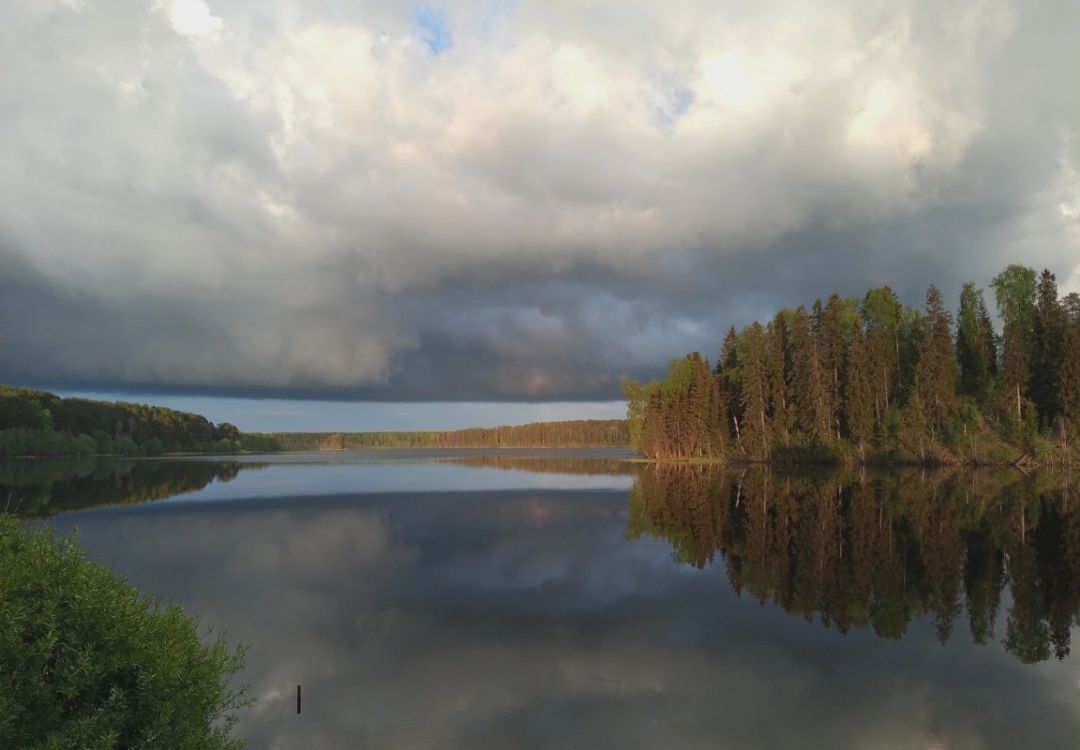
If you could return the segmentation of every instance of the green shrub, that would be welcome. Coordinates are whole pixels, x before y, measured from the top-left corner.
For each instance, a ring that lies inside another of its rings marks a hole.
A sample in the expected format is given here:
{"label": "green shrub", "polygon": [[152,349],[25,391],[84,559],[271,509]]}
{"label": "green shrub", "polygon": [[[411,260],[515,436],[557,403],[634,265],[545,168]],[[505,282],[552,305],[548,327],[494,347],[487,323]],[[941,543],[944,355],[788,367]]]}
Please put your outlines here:
{"label": "green shrub", "polygon": [[0,747],[27,750],[133,748],[216,750],[243,746],[230,735],[244,692],[231,687],[230,680],[243,663],[241,650],[231,650],[219,639],[207,645],[200,639],[197,623],[176,605],[162,607],[102,566],[86,561],[73,538],[55,538],[50,531],[20,529],[12,518],[0,516]]}

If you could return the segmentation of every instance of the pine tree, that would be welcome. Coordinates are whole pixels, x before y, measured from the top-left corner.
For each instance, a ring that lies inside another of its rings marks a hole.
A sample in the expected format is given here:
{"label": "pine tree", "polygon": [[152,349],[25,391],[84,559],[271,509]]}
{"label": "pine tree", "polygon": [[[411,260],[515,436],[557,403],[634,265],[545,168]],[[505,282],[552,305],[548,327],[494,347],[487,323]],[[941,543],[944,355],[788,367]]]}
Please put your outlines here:
{"label": "pine tree", "polygon": [[899,355],[897,379],[897,401],[903,403],[915,390],[915,382],[917,374],[917,367],[924,331],[923,315],[917,308],[909,305],[903,307],[898,335],[899,345]]}
{"label": "pine tree", "polygon": [[986,396],[992,391],[999,372],[998,362],[999,342],[984,300],[980,298],[979,303],[979,325],[985,344],[988,360],[988,369],[989,375]]}
{"label": "pine tree", "polygon": [[872,439],[874,427],[873,389],[868,368],[867,348],[861,322],[855,321],[849,327],[850,345],[848,349],[845,376],[845,387],[843,397],[843,414],[848,436],[857,444],[861,460],[865,458],[865,446]]}
{"label": "pine tree", "polygon": [[1080,321],[1069,323],[1064,338],[1062,364],[1059,375],[1059,379],[1061,414],[1066,424],[1074,435],[1080,435]]}
{"label": "pine tree", "polygon": [[993,331],[983,296],[983,292],[971,283],[964,283],[957,318],[956,353],[959,369],[959,390],[961,394],[982,403],[986,401],[991,388],[996,356]]}
{"label": "pine tree", "polygon": [[1066,320],[1065,313],[1059,301],[1055,275],[1045,269],[1040,278],[1037,293],[1037,304],[1034,322],[1034,333],[1030,393],[1038,411],[1040,424],[1045,426],[1052,425],[1060,409],[1059,374],[1063,359],[1063,342]]}
{"label": "pine tree", "polygon": [[956,369],[951,329],[951,317],[945,308],[940,291],[932,285],[926,294],[926,314],[921,320],[921,335],[918,344],[918,361],[916,367],[916,387],[932,433],[936,433],[955,411],[956,389]]}
{"label": "pine tree", "polygon": [[717,427],[713,422],[715,415],[715,401],[716,397],[715,382],[710,371],[707,360],[703,359],[698,352],[693,352],[689,358],[691,367],[690,380],[688,388],[688,440],[685,448],[690,454],[698,457],[718,455],[717,436]]}
{"label": "pine tree", "polygon": [[736,445],[741,442],[739,432],[739,423],[741,411],[741,399],[735,374],[738,367],[738,354],[737,349],[738,335],[733,325],[728,331],[723,342],[720,356],[716,365],[717,384],[724,411],[728,421],[724,428],[735,437]]}
{"label": "pine tree", "polygon": [[868,361],[874,392],[875,419],[878,425],[882,424],[892,401],[896,381],[900,351],[899,333],[901,321],[902,308],[892,289],[887,286],[868,291],[863,300],[860,309],[865,324]]}
{"label": "pine tree", "polygon": [[667,450],[671,456],[691,455],[693,448],[693,439],[689,400],[689,392],[693,367],[690,356],[669,361],[669,374],[661,384],[662,407]]}
{"label": "pine tree", "polygon": [[818,300],[814,306],[815,335],[818,351],[820,355],[823,383],[826,393],[826,408],[828,412],[830,424],[836,438],[841,439],[840,430],[841,374],[844,362],[845,349],[842,324],[844,315],[844,304],[839,295],[833,293],[823,308]]}
{"label": "pine tree", "polygon": [[804,307],[799,306],[791,318],[791,360],[798,365],[793,367],[791,389],[796,410],[796,423],[801,433],[813,442],[822,443],[830,442],[832,434],[826,400],[827,393],[823,382],[819,357],[809,317]]}
{"label": "pine tree", "polygon": [[769,451],[768,441],[769,431],[767,416],[768,399],[767,394],[766,348],[765,333],[761,325],[757,321],[743,330],[738,340],[738,355],[739,365],[737,374],[743,419],[741,424],[742,440],[742,449],[750,456],[768,457]]}
{"label": "pine tree", "polygon": [[1071,324],[1080,326],[1080,293],[1072,292],[1066,296],[1062,302],[1062,307],[1064,311],[1066,318]]}
{"label": "pine tree", "polygon": [[664,419],[661,396],[659,390],[655,390],[648,397],[644,411],[641,439],[642,451],[647,458],[666,458],[667,454],[664,427]]}
{"label": "pine tree", "polygon": [[789,346],[786,319],[790,315],[790,311],[780,311],[769,324],[767,331],[766,367],[768,384],[770,422],[772,426],[774,440],[790,447],[791,433],[794,426],[793,411],[787,383],[789,375],[788,350]]}

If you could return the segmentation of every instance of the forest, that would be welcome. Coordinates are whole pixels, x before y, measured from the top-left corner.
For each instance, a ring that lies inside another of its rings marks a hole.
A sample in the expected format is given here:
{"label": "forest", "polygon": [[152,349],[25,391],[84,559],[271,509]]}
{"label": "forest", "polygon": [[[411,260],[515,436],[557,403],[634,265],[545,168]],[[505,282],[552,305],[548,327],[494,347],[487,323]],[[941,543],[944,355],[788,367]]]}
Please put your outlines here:
{"label": "forest", "polygon": [[0,386],[0,456],[157,455],[167,452],[233,452],[240,449],[240,431],[229,423],[214,424],[201,415],[155,406],[123,402],[108,402],[78,398],[62,398],[46,391]]}
{"label": "forest", "polygon": [[861,298],[816,300],[811,307],[783,308],[769,321],[727,331],[714,367],[697,352],[672,361],[662,382],[624,382],[631,446],[653,460],[726,460],[783,464],[883,463],[888,464],[958,465],[1001,464],[1027,466],[1075,463],[1080,432],[1080,294],[1059,295],[1055,274],[1012,264],[990,282],[1001,331],[997,332],[982,288],[964,283],[954,318],[936,286],[929,286],[922,309],[903,304],[888,285],[870,290]]}
{"label": "forest", "polygon": [[522,448],[526,447],[581,448],[628,447],[629,439],[626,420],[579,420],[445,431],[385,432],[319,432],[241,433],[232,423],[215,424],[201,415],[155,406],[123,402],[108,402],[77,398],[62,398],[49,392],[0,385],[0,457],[43,456],[135,456],[182,452],[203,453],[263,452],[376,448]]}
{"label": "forest", "polygon": [[244,450],[255,452],[270,451],[336,450],[372,448],[436,448],[440,449],[493,448],[582,448],[626,447],[630,444],[626,420],[571,420],[485,428],[471,428],[451,431],[373,432],[244,433],[240,438]]}

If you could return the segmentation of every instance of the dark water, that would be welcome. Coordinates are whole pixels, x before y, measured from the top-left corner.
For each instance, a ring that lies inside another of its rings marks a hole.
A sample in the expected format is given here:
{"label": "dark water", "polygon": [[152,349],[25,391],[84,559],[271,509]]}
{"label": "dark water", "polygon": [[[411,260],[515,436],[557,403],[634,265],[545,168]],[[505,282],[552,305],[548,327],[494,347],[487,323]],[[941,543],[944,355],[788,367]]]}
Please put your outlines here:
{"label": "dark water", "polygon": [[[610,452],[490,452],[308,454],[215,461],[184,460],[0,464],[0,505],[79,533],[83,548],[148,591],[182,604],[250,649],[245,678],[257,703],[242,717],[241,732],[254,748],[1070,748],[1080,747],[1080,664],[1070,654],[1080,608],[1080,493],[1065,478],[1011,474],[787,474],[634,464]],[[304,714],[295,715],[296,684],[304,684]]]}

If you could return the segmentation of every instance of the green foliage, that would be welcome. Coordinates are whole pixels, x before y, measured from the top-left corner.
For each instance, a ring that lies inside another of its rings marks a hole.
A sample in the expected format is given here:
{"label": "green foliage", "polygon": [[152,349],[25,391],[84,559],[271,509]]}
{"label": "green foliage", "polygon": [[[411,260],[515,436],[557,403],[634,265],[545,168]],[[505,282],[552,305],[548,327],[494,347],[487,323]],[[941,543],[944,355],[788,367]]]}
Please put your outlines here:
{"label": "green foliage", "polygon": [[960,379],[959,390],[962,395],[973,397],[981,404],[988,400],[996,370],[996,341],[982,291],[971,283],[965,283],[961,293],[957,324],[956,351]]}
{"label": "green foliage", "polygon": [[1015,264],[1009,266],[992,280],[991,285],[994,290],[998,313],[1003,320],[1017,319],[1029,325],[1035,314],[1037,285],[1035,269]]}
{"label": "green foliage", "polygon": [[443,432],[427,431],[403,432],[341,432],[245,433],[240,436],[239,445],[244,451],[255,452],[375,449],[518,448],[533,447],[570,448],[627,447],[630,443],[627,420],[572,420],[486,428],[473,428]]}
{"label": "green foliage", "polygon": [[[860,302],[831,295],[825,303],[816,300],[810,313],[803,307],[779,311],[766,327],[754,322],[740,331],[730,327],[723,341],[712,389],[693,385],[699,355],[673,360],[658,393],[630,392],[639,449],[646,457],[668,459],[723,457],[784,463],[845,462],[987,463],[1007,456],[1024,465],[1037,461],[1070,462],[1080,459],[1080,294],[1058,299],[1054,274],[1045,270],[1037,284],[1034,270],[1011,265],[992,282],[1005,325],[1000,348],[981,291],[971,284],[963,285],[956,325],[935,285],[927,290],[925,311],[902,305],[889,286],[869,290]],[[711,407],[701,394],[716,393]]]}
{"label": "green foliage", "polygon": [[630,445],[635,450],[641,450],[646,407],[650,397],[657,392],[660,386],[659,382],[654,380],[646,384],[642,384],[630,379],[622,381],[624,396],[627,402],[627,423]]}
{"label": "green foliage", "polygon": [[0,386],[0,457],[80,455],[157,455],[169,451],[204,452],[234,452],[240,449],[240,433],[236,427],[227,423],[215,425],[202,416],[160,407],[122,402],[111,403],[75,398],[62,399],[48,392]]}
{"label": "green foliage", "polygon": [[45,750],[55,748],[169,748],[199,750],[232,749],[243,745],[230,735],[243,695],[229,683],[243,662],[240,651],[231,650],[219,639],[207,645],[200,638],[196,622],[175,605],[166,607],[152,601],[101,566],[85,561],[73,539],[56,539],[45,530],[21,530],[11,518],[0,517],[0,747]]}
{"label": "green foliage", "polygon": [[669,364],[667,377],[660,383],[661,395],[665,398],[672,398],[678,395],[686,393],[689,388],[693,372],[692,365],[689,358],[672,359]]}

